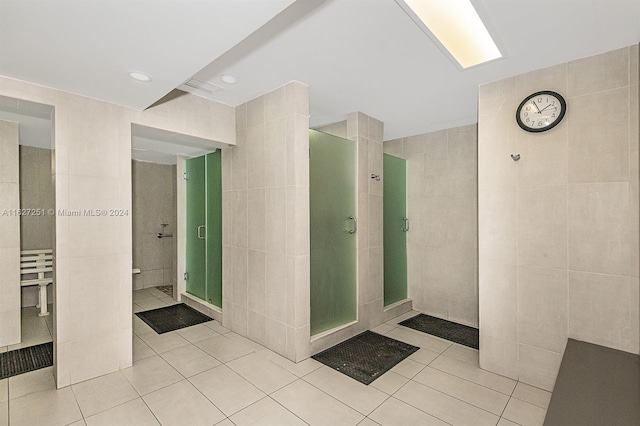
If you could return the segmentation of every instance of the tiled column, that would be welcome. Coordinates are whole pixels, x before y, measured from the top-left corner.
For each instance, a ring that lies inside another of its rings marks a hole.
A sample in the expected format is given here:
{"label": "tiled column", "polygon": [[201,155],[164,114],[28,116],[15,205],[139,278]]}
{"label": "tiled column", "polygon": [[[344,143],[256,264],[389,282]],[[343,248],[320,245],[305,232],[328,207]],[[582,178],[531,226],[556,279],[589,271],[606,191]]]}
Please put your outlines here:
{"label": "tiled column", "polygon": [[237,146],[223,150],[223,308],[225,326],[295,361],[308,357],[310,332],[309,323],[309,223],[308,88],[301,83],[292,82],[244,104],[236,108]]}
{"label": "tiled column", "polygon": [[[375,327],[383,321],[383,291],[384,282],[383,263],[383,151],[382,147],[383,135],[383,122],[360,112],[348,113],[346,130],[347,138],[357,143],[357,204],[359,228],[357,236],[358,258],[358,325],[353,329],[353,334]],[[379,179],[370,177],[378,175]]]}
{"label": "tiled column", "polygon": [[0,121],[0,230],[0,292],[0,347],[18,343],[21,339],[20,262],[20,218],[15,211],[20,208],[19,195],[19,141],[18,136],[19,128],[17,123]]}

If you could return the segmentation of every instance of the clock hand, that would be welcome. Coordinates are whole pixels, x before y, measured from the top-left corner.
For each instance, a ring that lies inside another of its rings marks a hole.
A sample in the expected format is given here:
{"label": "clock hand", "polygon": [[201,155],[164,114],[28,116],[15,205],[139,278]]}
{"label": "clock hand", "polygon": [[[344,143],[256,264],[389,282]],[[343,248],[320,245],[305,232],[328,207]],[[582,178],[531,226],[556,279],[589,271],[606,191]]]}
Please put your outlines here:
{"label": "clock hand", "polygon": [[536,101],[532,101],[532,103],[535,107],[536,108],[538,113],[541,113],[541,111],[535,102]]}
{"label": "clock hand", "polygon": [[548,108],[552,106],[552,104],[550,104],[548,105],[541,110],[540,112],[544,111]]}

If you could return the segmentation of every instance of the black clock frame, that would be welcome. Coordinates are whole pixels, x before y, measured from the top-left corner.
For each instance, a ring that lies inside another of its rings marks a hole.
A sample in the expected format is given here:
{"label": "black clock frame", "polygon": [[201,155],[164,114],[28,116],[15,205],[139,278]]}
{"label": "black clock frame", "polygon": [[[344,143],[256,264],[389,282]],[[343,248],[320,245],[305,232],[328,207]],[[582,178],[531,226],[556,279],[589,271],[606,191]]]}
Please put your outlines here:
{"label": "black clock frame", "polygon": [[[544,132],[550,130],[558,125],[563,119],[565,115],[566,111],[566,102],[563,96],[558,93],[553,91],[546,90],[534,93],[528,96],[521,102],[516,111],[516,120],[519,126],[524,130],[533,133],[539,133]],[[560,104],[560,112],[558,118],[551,124],[547,126],[540,128],[532,128],[527,126],[522,122],[520,117],[520,113],[522,109],[531,99],[541,95],[551,95],[555,97],[559,100]]]}

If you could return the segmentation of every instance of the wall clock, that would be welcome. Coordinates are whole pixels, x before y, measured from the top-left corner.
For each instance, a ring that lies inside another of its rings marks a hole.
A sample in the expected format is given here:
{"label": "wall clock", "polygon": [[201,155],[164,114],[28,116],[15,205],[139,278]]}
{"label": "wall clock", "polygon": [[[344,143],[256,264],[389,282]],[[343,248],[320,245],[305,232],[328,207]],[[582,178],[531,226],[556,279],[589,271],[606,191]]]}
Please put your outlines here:
{"label": "wall clock", "polygon": [[563,97],[556,92],[550,91],[540,91],[527,96],[519,105],[516,112],[516,120],[519,126],[524,130],[530,132],[542,132],[547,131],[558,125],[562,120],[566,111],[566,103]]}

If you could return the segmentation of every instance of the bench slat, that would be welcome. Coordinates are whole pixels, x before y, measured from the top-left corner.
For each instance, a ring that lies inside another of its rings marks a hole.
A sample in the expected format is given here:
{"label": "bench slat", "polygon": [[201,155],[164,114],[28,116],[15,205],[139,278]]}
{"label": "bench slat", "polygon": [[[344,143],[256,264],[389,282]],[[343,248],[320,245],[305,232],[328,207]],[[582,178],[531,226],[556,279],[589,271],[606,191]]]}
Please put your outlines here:
{"label": "bench slat", "polygon": [[30,267],[53,266],[53,261],[41,261],[39,262],[25,262],[21,264],[21,269],[26,269]]}
{"label": "bench slat", "polygon": [[20,282],[21,286],[31,286],[43,284],[52,284],[54,279],[50,278],[46,278],[44,279],[25,280]]}
{"label": "bench slat", "polygon": [[38,259],[36,260],[23,260],[20,264],[21,267],[32,265],[44,264],[53,265],[53,260],[51,259],[48,260],[44,259]]}
{"label": "bench slat", "polygon": [[38,256],[21,256],[21,261],[22,263],[27,262],[39,261],[44,260],[52,260],[54,256],[50,255],[42,255]]}
{"label": "bench slat", "polygon": [[45,267],[41,268],[22,269],[20,273],[22,275],[27,274],[38,273],[49,272],[53,272],[53,268],[51,267]]}
{"label": "bench slat", "polygon": [[40,249],[36,250],[25,250],[20,252],[21,255],[28,255],[47,254],[52,254],[52,249]]}

